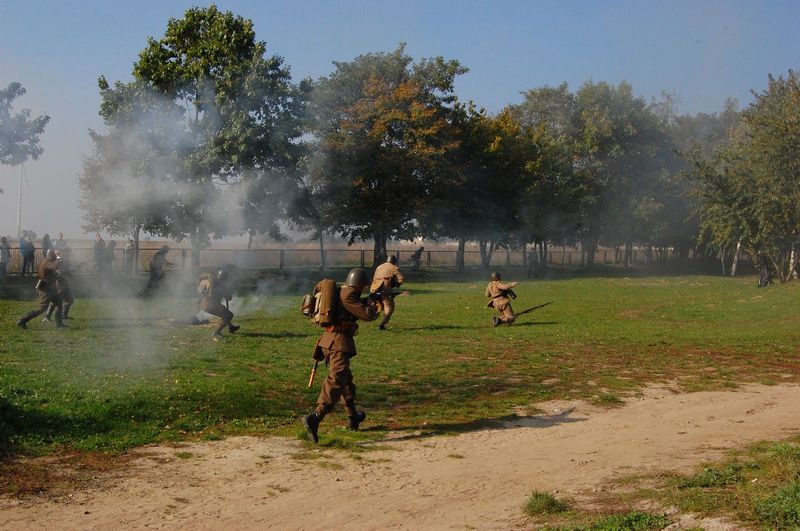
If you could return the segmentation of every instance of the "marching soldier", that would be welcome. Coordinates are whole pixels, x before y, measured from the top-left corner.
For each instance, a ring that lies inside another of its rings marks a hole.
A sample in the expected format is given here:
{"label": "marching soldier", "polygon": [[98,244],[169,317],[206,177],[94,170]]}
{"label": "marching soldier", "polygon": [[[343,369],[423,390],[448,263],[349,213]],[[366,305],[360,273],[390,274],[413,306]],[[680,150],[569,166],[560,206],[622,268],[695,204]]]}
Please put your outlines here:
{"label": "marching soldier", "polygon": [[318,443],[318,428],[325,415],[333,410],[336,404],[341,400],[344,404],[349,420],[349,429],[357,430],[360,423],[364,421],[366,416],[365,412],[356,410],[355,400],[356,390],[350,368],[350,359],[357,355],[354,337],[358,329],[357,320],[371,321],[376,318],[376,312],[368,298],[360,298],[364,288],[369,284],[367,272],[361,268],[355,268],[348,273],[344,286],[337,289],[338,302],[335,323],[325,329],[315,345],[314,359],[320,362],[324,359],[328,368],[328,374],[318,398],[315,411],[303,418],[302,422],[311,441]]}
{"label": "marching soldier", "polygon": [[378,328],[384,331],[394,311],[394,296],[390,295],[392,288],[398,287],[403,284],[404,278],[397,266],[397,258],[394,254],[388,257],[387,261],[376,268],[370,290],[372,294],[380,295],[381,303],[383,307],[383,318]]}
{"label": "marching soldier", "polygon": [[232,299],[231,278],[231,268],[227,265],[218,271],[214,276],[208,273],[200,274],[198,285],[198,293],[201,297],[198,303],[198,309],[222,319],[212,334],[212,340],[220,341],[223,336],[221,332],[226,326],[231,334],[237,331],[241,326],[232,324],[233,314],[228,307],[228,303]]}
{"label": "marching soldier", "polygon": [[30,311],[23,316],[16,324],[23,329],[27,329],[27,322],[47,311],[49,304],[54,303],[56,314],[56,324],[59,328],[64,327],[62,320],[62,302],[58,293],[57,280],[57,267],[55,251],[50,249],[47,254],[45,259],[40,264],[38,270],[38,279],[36,286],[39,304],[39,309]]}
{"label": "marching soldier", "polygon": [[492,272],[490,279],[491,279],[485,291],[485,295],[491,299],[487,306],[496,309],[500,315],[498,316],[493,316],[493,326],[498,326],[501,324],[506,324],[510,325],[517,319],[511,306],[510,300],[516,297],[511,290],[518,285],[518,282],[505,283],[501,282],[501,275],[496,272]]}

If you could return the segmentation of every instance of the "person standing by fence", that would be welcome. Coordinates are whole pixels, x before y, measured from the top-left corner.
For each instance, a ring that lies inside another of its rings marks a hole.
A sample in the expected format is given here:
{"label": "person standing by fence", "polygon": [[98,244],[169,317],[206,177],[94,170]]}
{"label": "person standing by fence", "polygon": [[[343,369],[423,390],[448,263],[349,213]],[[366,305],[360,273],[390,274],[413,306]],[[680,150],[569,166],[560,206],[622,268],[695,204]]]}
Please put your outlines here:
{"label": "person standing by fence", "polygon": [[21,272],[23,276],[28,275],[34,275],[35,257],[35,246],[31,238],[21,238],[20,243],[20,252],[22,256],[22,265]]}

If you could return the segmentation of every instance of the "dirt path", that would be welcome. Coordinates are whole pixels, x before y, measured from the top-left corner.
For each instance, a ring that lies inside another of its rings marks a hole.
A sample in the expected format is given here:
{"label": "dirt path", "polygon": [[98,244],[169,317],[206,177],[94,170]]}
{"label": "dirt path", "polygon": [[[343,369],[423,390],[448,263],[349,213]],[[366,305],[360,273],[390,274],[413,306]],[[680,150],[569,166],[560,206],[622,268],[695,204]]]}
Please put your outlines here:
{"label": "dirt path", "polygon": [[298,441],[273,438],[240,437],[180,447],[148,447],[136,451],[138,457],[131,466],[97,482],[104,488],[91,488],[57,500],[0,498],[0,529],[110,529],[115,528],[260,529],[510,529],[526,525],[520,508],[532,490],[559,491],[563,496],[580,495],[617,476],[662,469],[682,469],[707,459],[719,457],[725,450],[763,439],[778,439],[800,432],[800,385],[749,386],[734,392],[679,394],[653,389],[619,409],[599,410],[582,403],[548,403],[543,407],[547,414],[521,419],[503,428],[478,431],[451,437],[422,438],[403,433],[354,459],[344,452],[326,451],[321,459],[302,459],[320,452],[307,452]]}

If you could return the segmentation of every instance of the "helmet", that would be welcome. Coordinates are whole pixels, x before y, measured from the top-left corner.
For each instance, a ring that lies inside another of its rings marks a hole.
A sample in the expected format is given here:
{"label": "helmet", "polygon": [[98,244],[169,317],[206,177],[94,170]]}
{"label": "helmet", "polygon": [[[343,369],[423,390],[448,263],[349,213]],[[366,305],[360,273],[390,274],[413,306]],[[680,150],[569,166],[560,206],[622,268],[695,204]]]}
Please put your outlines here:
{"label": "helmet", "polygon": [[369,282],[367,273],[365,269],[361,268],[356,268],[349,271],[345,281],[346,286],[351,287],[362,287],[366,286]]}
{"label": "helmet", "polygon": [[490,278],[493,281],[497,281],[501,280],[501,275],[497,272],[492,272]]}
{"label": "helmet", "polygon": [[387,262],[392,264],[395,265],[397,264],[397,259],[396,255],[391,255],[387,258]]}

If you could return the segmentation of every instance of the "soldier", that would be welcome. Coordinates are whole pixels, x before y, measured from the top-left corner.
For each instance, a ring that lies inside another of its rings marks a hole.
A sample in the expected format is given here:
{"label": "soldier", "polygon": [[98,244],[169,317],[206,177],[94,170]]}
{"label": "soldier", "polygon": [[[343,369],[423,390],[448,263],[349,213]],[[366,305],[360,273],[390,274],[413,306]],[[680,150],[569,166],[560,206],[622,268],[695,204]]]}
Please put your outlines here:
{"label": "soldier", "polygon": [[356,390],[350,369],[350,359],[357,354],[354,336],[358,329],[357,320],[371,321],[376,318],[375,310],[367,298],[361,298],[361,294],[369,282],[367,272],[362,268],[351,269],[346,278],[345,285],[338,289],[338,299],[336,324],[326,327],[316,344],[313,359],[320,361],[324,359],[328,368],[328,374],[318,398],[315,411],[301,419],[310,440],[318,443],[318,428],[325,415],[333,410],[337,402],[341,399],[344,405],[349,418],[349,428],[356,431],[367,415],[362,411],[357,411],[355,403]]}
{"label": "soldier", "polygon": [[485,296],[492,298],[486,307],[495,308],[500,314],[500,316],[493,316],[493,326],[498,326],[501,324],[506,324],[510,325],[517,319],[510,304],[510,298],[516,297],[511,290],[518,285],[518,282],[506,283],[501,283],[501,276],[498,272],[493,272],[490,278],[491,280],[485,291]]}
{"label": "soldier", "polygon": [[404,278],[397,266],[397,257],[394,255],[390,255],[385,263],[378,266],[375,271],[373,281],[370,287],[370,293],[379,295],[383,308],[383,318],[378,328],[386,331],[386,327],[394,311],[394,296],[390,295],[392,288],[398,287],[403,284]]}
{"label": "soldier", "polygon": [[[56,280],[57,291],[62,303],[62,320],[73,319],[68,314],[74,302],[74,298],[71,291],[70,282],[70,272],[69,261],[70,247],[65,247],[62,249],[55,249],[56,259],[56,271],[57,275]],[[53,314],[56,309],[56,305],[51,302],[44,318],[42,322],[49,322]]]}
{"label": "soldier", "polygon": [[28,321],[46,312],[50,303],[54,303],[56,314],[56,323],[59,328],[64,327],[62,320],[62,304],[61,299],[58,293],[57,282],[57,267],[55,251],[51,249],[44,260],[40,264],[38,270],[38,280],[36,284],[36,289],[38,294],[39,306],[39,310],[33,310],[27,313],[16,323],[20,328],[25,329]]}
{"label": "soldier", "polygon": [[165,245],[154,254],[149,263],[149,267],[150,279],[148,285],[149,288],[156,288],[160,280],[165,276],[164,265],[169,263],[166,259],[166,255],[170,248],[168,245]]}
{"label": "soldier", "polygon": [[237,331],[241,326],[232,324],[233,314],[228,307],[228,303],[232,298],[231,279],[231,266],[225,266],[214,275],[204,273],[200,275],[198,285],[198,293],[201,297],[198,305],[198,309],[222,319],[212,334],[212,340],[219,341],[223,336],[221,332],[226,326],[231,334]]}
{"label": "soldier", "polygon": [[413,263],[411,270],[412,272],[416,272],[420,266],[422,254],[424,250],[424,246],[420,246],[415,252],[410,255],[410,259]]}

